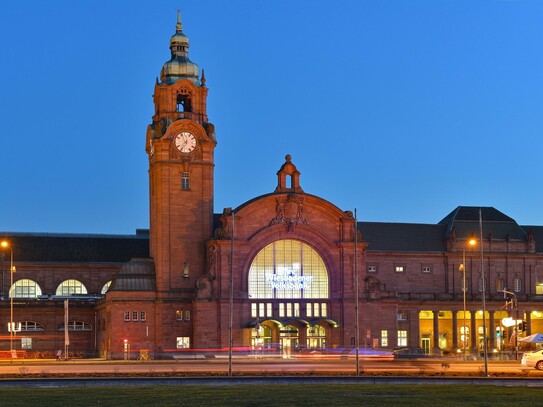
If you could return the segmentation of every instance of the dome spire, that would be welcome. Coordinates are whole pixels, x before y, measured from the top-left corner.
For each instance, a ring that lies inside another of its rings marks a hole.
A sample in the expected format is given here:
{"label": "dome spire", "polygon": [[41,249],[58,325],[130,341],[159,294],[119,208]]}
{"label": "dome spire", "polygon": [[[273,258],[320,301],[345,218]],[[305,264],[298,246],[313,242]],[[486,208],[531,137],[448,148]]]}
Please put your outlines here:
{"label": "dome spire", "polygon": [[181,13],[179,9],[177,13],[176,32],[171,38],[170,41],[171,59],[165,63],[162,69],[160,77],[162,82],[170,85],[180,79],[185,78],[189,79],[199,86],[201,85],[199,77],[199,67],[189,59],[188,55],[189,43],[189,39],[182,31]]}
{"label": "dome spire", "polygon": [[182,33],[182,29],[181,14],[180,9],[178,9],[177,16],[176,32],[178,33]]}

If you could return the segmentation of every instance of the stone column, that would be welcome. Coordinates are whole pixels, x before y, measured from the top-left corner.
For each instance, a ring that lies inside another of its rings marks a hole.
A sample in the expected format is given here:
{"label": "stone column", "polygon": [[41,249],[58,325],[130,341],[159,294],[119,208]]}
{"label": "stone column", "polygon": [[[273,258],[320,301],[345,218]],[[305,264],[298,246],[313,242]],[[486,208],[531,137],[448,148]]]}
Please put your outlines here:
{"label": "stone column", "polygon": [[473,355],[477,355],[478,353],[478,348],[477,337],[478,337],[476,321],[476,312],[470,311],[471,323],[470,331],[469,333],[471,354]]}
{"label": "stone column", "polygon": [[433,311],[433,342],[434,354],[438,355],[440,354],[439,343],[439,311]]}
{"label": "stone column", "polygon": [[452,329],[453,333],[452,344],[452,350],[455,351],[459,349],[458,344],[458,311],[454,311],[453,313],[452,311]]}
{"label": "stone column", "polygon": [[487,331],[488,347],[488,352],[492,352],[492,350],[496,347],[495,336],[496,331],[495,328],[495,321],[494,317],[495,311],[490,311],[489,309],[488,314],[489,326],[489,330]]}

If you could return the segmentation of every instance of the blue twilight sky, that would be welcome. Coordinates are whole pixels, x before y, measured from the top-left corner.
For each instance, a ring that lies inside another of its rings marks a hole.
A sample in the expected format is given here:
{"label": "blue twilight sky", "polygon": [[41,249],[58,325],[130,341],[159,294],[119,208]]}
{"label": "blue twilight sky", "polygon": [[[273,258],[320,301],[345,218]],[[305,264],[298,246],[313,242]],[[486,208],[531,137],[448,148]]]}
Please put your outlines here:
{"label": "blue twilight sky", "polygon": [[0,5],[0,80],[1,164],[0,231],[128,234],[149,226],[147,163],[144,134],[153,114],[152,92],[161,67],[170,57],[169,40],[175,29],[177,8],[181,8],[184,32],[191,39],[190,58],[205,70],[209,90],[208,115],[217,128],[215,213],[275,189],[277,172],[288,152],[300,171],[303,190],[331,201],[344,210],[358,209],[358,220],[391,222],[436,223],[459,205],[494,206],[522,224],[543,225],[542,150],[543,146],[543,0],[77,0],[1,0]]}

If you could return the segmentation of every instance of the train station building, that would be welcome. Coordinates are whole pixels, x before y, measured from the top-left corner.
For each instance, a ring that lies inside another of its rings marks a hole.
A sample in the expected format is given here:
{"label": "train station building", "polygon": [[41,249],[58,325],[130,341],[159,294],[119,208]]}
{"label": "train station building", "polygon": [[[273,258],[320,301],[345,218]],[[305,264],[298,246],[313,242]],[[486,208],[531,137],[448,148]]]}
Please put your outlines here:
{"label": "train station building", "polygon": [[207,92],[205,72],[189,59],[189,42],[179,17],[170,44],[171,58],[163,65],[153,93],[154,113],[140,142],[148,155],[150,227],[130,235],[41,234],[0,232],[1,252],[0,348],[44,354],[68,347],[69,352],[116,359],[146,349],[156,357],[173,357],[180,352],[202,352],[228,349],[231,331],[234,348],[276,350],[286,355],[307,350],[351,349],[359,339],[360,347],[390,350],[406,347],[422,347],[426,353],[479,352],[486,336],[489,351],[504,352],[516,345],[515,336],[543,331],[543,226],[523,225],[493,207],[457,207],[435,224],[360,222],[351,208],[339,208],[331,201],[303,189],[302,169],[297,167],[293,156],[277,157],[277,181],[266,194],[214,213],[214,153],[220,138],[207,114]]}

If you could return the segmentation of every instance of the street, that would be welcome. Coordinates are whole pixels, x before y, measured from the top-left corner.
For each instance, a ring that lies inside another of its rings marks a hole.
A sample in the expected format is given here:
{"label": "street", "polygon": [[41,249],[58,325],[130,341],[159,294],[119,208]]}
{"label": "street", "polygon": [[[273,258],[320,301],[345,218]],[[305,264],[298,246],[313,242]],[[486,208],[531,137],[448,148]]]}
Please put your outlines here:
{"label": "street", "polygon": [[[143,374],[149,376],[156,375],[189,376],[193,374],[197,376],[208,375],[228,375],[228,358],[215,358],[213,359],[197,359],[141,362],[142,361],[108,361],[101,359],[85,359],[61,361],[49,360],[0,360],[0,376],[24,376],[29,375],[52,376],[60,375],[64,376],[121,375],[134,375]],[[233,358],[232,363],[232,374],[237,375],[345,375],[354,374],[356,364],[354,358],[328,358],[258,359],[249,356]],[[381,358],[363,358],[358,361],[361,374],[386,375],[434,376],[438,375],[465,376],[481,376],[484,371],[483,361],[464,361],[445,359],[398,360]],[[543,372],[532,369],[526,370],[520,365],[520,361],[488,361],[488,376],[516,377],[520,375],[543,376]]]}

